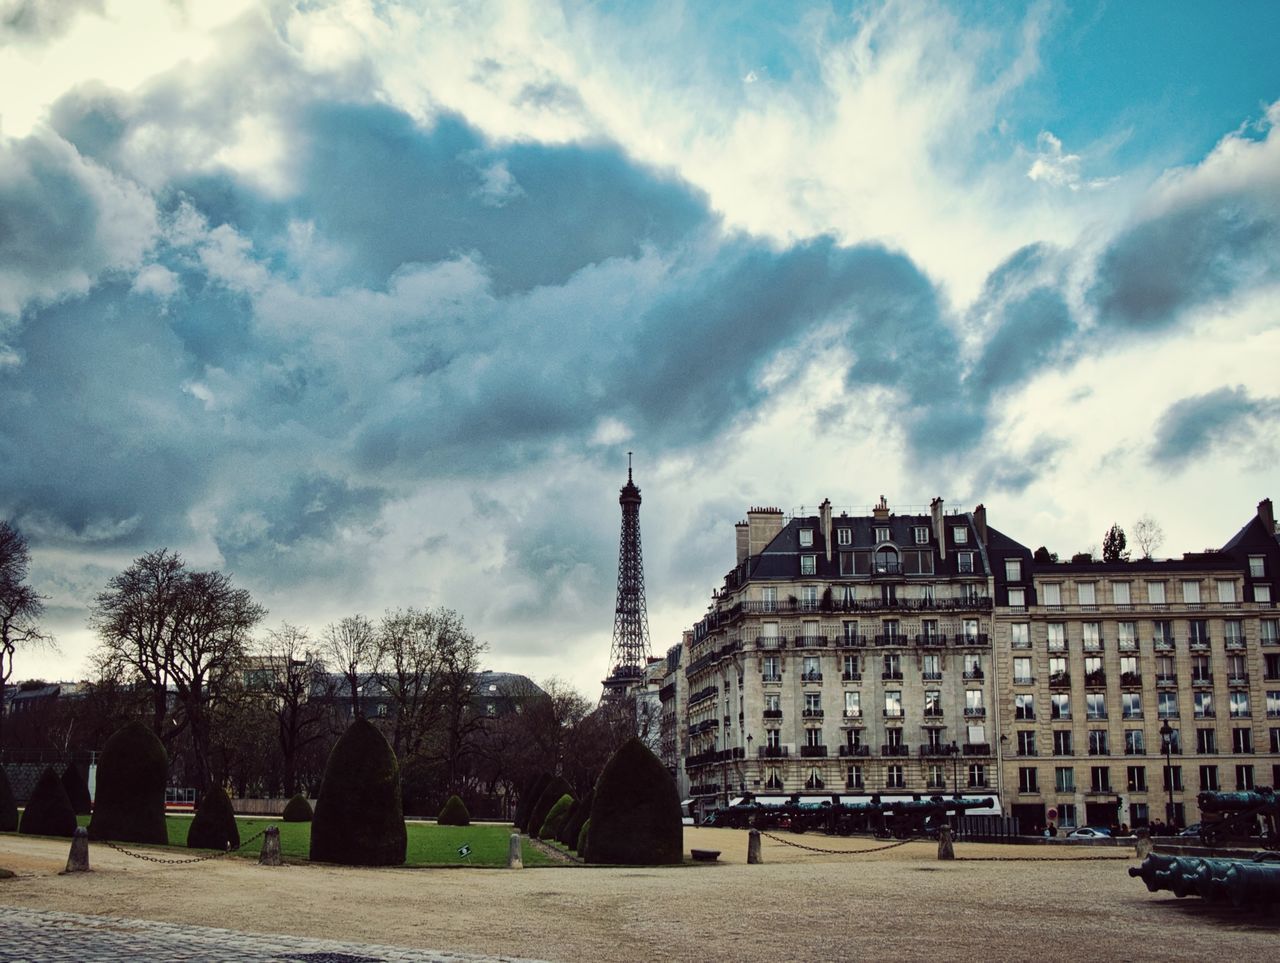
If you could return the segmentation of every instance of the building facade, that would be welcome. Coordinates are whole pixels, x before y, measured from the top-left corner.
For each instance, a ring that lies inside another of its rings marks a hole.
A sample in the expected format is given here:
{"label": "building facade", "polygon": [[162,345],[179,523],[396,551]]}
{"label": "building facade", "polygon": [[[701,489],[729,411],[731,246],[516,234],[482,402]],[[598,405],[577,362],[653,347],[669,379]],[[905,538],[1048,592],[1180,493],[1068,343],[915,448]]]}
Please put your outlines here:
{"label": "building facade", "polygon": [[1062,825],[1196,821],[1196,792],[1280,782],[1280,650],[1274,604],[1280,552],[1269,500],[1223,549],[1173,560],[1037,562],[1028,548],[988,525],[984,508],[949,513],[938,498],[926,510],[895,512],[883,500],[868,513],[837,513],[827,501],[812,516],[756,507],[736,526],[737,562],[713,596],[708,613],[685,634],[679,661],[663,690],[663,716],[679,720],[666,746],[677,748],[693,807],[705,813],[744,791],[785,793],[974,792],[998,794],[1005,810],[1036,832],[1052,818]]}

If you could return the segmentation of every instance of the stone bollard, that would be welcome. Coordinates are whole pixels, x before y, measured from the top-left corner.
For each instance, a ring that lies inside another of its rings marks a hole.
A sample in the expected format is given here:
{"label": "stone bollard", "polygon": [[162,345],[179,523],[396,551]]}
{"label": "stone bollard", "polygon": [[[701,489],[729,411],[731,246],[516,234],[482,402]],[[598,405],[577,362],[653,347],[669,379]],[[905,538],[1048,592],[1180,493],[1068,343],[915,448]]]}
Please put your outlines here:
{"label": "stone bollard", "polygon": [[523,867],[521,840],[519,833],[514,833],[510,835],[507,865],[508,869],[522,869]]}
{"label": "stone bollard", "polygon": [[955,860],[955,855],[952,834],[952,830],[950,826],[945,825],[940,828],[939,832],[937,856],[938,860]]}
{"label": "stone bollard", "polygon": [[748,853],[747,860],[749,864],[761,864],[761,835],[759,830],[755,829],[751,829],[749,834]]}
{"label": "stone bollard", "polygon": [[263,842],[259,860],[259,865],[277,867],[282,865],[280,845],[279,828],[273,826],[267,828],[264,833]]}
{"label": "stone bollard", "polygon": [[1153,849],[1153,844],[1150,838],[1150,830],[1144,826],[1135,830],[1136,841],[1135,844],[1135,849],[1137,857],[1143,859],[1150,855]]}
{"label": "stone bollard", "polygon": [[74,831],[69,855],[64,874],[90,871],[87,830],[83,827],[77,827]]}

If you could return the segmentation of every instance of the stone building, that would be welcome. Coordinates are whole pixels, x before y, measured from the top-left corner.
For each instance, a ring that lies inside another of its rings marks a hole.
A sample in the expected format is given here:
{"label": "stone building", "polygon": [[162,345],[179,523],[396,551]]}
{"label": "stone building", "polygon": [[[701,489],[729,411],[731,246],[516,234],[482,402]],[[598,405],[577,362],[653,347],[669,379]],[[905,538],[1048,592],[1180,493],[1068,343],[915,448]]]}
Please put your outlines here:
{"label": "stone building", "polygon": [[663,687],[663,716],[681,721],[679,754],[694,808],[704,812],[745,791],[794,793],[997,792],[1005,809],[1034,831],[1055,815],[1061,825],[1148,821],[1165,813],[1164,739],[1172,751],[1173,818],[1180,822],[1198,819],[1194,795],[1201,787],[1229,788],[1280,781],[1280,649],[1273,601],[1280,556],[1270,502],[1221,550],[1166,561],[1038,563],[1025,546],[988,525],[984,508],[947,513],[940,498],[923,510],[894,512],[883,500],[867,513],[836,512],[825,500],[814,515],[754,507],[736,527],[737,561],[713,596],[708,613],[686,633],[678,665]]}

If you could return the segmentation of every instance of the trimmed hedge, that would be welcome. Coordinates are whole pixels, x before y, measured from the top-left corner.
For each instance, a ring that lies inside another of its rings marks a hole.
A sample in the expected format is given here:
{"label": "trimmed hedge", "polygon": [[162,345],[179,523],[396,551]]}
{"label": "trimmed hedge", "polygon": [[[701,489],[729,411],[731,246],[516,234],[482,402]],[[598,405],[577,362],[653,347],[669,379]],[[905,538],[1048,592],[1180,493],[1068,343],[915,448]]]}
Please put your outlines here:
{"label": "trimmed hedge", "polygon": [[585,796],[567,819],[558,838],[560,842],[572,849],[577,850],[578,837],[584,824],[589,819],[594,797],[594,789]]}
{"label": "trimmed hedge", "polygon": [[282,814],[282,820],[286,822],[311,822],[314,814],[309,801],[304,795],[299,793],[294,796],[287,802]]}
{"label": "trimmed hedge", "polygon": [[240,848],[240,838],[231,801],[224,790],[218,785],[206,792],[192,821],[187,835],[187,848],[224,850]]}
{"label": "trimmed hedge", "polygon": [[61,781],[76,815],[86,815],[92,812],[92,803],[87,784],[87,779],[76,763],[69,763],[62,774]]}
{"label": "trimmed hedge", "polygon": [[7,776],[2,766],[0,766],[0,832],[13,832],[17,830],[19,822],[19,816],[15,798]]}
{"label": "trimmed hedge", "polygon": [[140,721],[130,721],[107,740],[100,755],[97,776],[97,791],[93,815],[88,827],[89,839],[166,845],[168,841],[164,802],[168,763],[164,747],[152,731]]}
{"label": "trimmed hedge", "polygon": [[530,780],[521,792],[513,822],[516,828],[523,832],[528,828],[530,813],[540,798],[543,791],[552,779],[550,772],[545,772]]}
{"label": "trimmed hedge", "polygon": [[582,825],[576,843],[575,851],[580,854],[585,854],[588,844],[591,821],[589,817]]}
{"label": "trimmed hedge", "polygon": [[530,812],[526,829],[529,836],[537,837],[549,811],[564,794],[572,795],[572,789],[565,779],[559,776],[553,776],[547,784],[542,793]]}
{"label": "trimmed hedge", "polygon": [[403,864],[406,856],[407,836],[403,815],[399,765],[393,750],[381,732],[368,719],[356,718],[336,743],[328,760],[316,806],[311,830],[310,857],[312,861],[371,866]]}
{"label": "trimmed hedge", "polygon": [[52,766],[47,766],[41,775],[23,812],[19,832],[23,834],[70,837],[77,827],[76,815],[60,779]]}
{"label": "trimmed hedge", "polygon": [[550,841],[556,838],[575,801],[571,795],[565,793],[556,802],[548,812],[538,834],[538,839]]}
{"label": "trimmed hedge", "polygon": [[584,856],[587,862],[629,865],[652,865],[681,863],[683,847],[683,832],[679,794],[673,779],[661,762],[639,739],[633,737],[621,746],[608,761],[597,782],[590,822],[592,826]]}
{"label": "trimmed hedge", "polygon": [[465,804],[456,793],[448,799],[438,815],[437,820],[437,825],[464,826],[470,826],[469,812]]}

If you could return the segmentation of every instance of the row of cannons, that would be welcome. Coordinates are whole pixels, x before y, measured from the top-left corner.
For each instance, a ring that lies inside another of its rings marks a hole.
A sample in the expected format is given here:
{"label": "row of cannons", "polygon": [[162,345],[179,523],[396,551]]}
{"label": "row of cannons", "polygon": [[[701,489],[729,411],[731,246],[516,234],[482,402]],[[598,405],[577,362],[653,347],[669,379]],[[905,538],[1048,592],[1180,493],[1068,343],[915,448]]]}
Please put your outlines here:
{"label": "row of cannons", "polygon": [[971,798],[935,796],[925,797],[916,796],[906,800],[883,800],[876,794],[866,799],[848,800],[836,795],[820,801],[802,801],[798,794],[783,802],[765,802],[748,795],[739,803],[717,811],[709,818],[708,825],[727,828],[789,829],[793,832],[822,831],[834,835],[847,835],[857,832],[869,832],[879,837],[904,839],[916,836],[934,836],[955,817],[973,809],[987,809],[993,805],[992,798]]}
{"label": "row of cannons", "polygon": [[[1142,879],[1150,892],[1169,891],[1179,898],[1194,896],[1216,902],[1228,902],[1236,907],[1280,905],[1280,852],[1263,851],[1250,859],[1198,856],[1179,856],[1150,853],[1140,866],[1129,869],[1129,876]],[[1199,793],[1197,799],[1202,815],[1201,840],[1208,845],[1238,842],[1256,845],[1260,842],[1273,848],[1279,846],[1280,797],[1272,788],[1260,788],[1252,791]]]}

